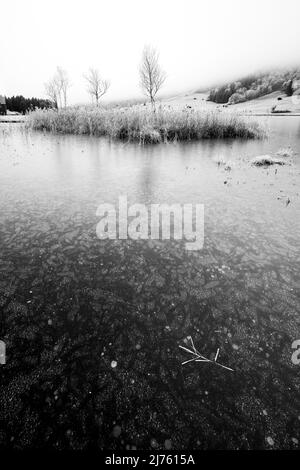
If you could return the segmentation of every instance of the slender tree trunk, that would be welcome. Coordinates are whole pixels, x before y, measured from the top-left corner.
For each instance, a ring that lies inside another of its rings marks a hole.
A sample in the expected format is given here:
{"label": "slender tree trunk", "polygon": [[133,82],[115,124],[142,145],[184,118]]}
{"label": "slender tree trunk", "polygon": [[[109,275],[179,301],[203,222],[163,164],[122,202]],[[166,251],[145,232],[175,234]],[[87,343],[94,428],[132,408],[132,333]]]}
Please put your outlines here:
{"label": "slender tree trunk", "polygon": [[157,111],[156,110],[155,105],[155,100],[153,96],[152,97],[152,93],[150,96],[151,104],[153,112]]}

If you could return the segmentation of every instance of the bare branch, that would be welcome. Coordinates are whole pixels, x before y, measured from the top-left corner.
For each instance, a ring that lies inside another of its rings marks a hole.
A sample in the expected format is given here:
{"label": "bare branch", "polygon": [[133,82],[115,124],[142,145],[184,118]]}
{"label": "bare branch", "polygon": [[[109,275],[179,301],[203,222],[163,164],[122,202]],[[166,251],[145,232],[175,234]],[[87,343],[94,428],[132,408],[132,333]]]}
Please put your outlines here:
{"label": "bare branch", "polygon": [[53,101],[56,108],[62,107],[63,103],[65,108],[67,105],[67,93],[68,89],[71,85],[68,75],[66,71],[60,67],[57,67],[56,73],[45,85],[45,90],[48,97]]}
{"label": "bare branch", "polygon": [[62,94],[61,105],[62,103],[62,98],[64,103],[64,107],[68,106],[67,105],[67,93],[68,89],[71,85],[68,75],[67,71],[65,70],[61,67],[57,67],[57,70],[55,78],[59,92],[60,98]]}
{"label": "bare branch", "polygon": [[99,100],[107,91],[110,86],[110,82],[107,80],[102,79],[98,70],[94,68],[90,68],[88,72],[84,77],[86,80],[88,84],[88,86],[87,90],[91,97],[95,99],[96,103],[97,107],[98,106]]}
{"label": "bare branch", "polygon": [[140,85],[145,94],[149,97],[152,105],[154,106],[155,100],[156,95],[161,88],[166,78],[166,74],[161,68],[158,62],[159,56],[158,52],[150,46],[145,46],[142,56],[142,60],[140,66],[139,72],[140,76]]}
{"label": "bare branch", "polygon": [[58,93],[57,84],[54,78],[53,78],[46,82],[45,85],[45,90],[46,94],[54,104],[55,108],[58,108]]}

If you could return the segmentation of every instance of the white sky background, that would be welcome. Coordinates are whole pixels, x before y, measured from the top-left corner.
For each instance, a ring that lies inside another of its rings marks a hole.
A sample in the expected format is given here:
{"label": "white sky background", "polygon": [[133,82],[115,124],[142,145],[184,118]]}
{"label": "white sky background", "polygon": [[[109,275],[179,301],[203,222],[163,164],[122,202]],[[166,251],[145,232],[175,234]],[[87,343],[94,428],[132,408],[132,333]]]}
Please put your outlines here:
{"label": "white sky background", "polygon": [[83,74],[91,66],[99,68],[103,77],[111,79],[111,87],[106,96],[107,100],[124,99],[142,96],[139,87],[138,67],[143,48],[146,43],[157,47],[160,53],[160,62],[168,76],[162,94],[183,92],[229,79],[272,66],[283,66],[291,64],[300,64],[300,0],[117,0],[0,0],[0,93],[8,96],[19,94],[41,97],[45,96],[44,84],[53,74],[58,64],[69,72],[72,84],[69,95],[72,103],[89,101]]}

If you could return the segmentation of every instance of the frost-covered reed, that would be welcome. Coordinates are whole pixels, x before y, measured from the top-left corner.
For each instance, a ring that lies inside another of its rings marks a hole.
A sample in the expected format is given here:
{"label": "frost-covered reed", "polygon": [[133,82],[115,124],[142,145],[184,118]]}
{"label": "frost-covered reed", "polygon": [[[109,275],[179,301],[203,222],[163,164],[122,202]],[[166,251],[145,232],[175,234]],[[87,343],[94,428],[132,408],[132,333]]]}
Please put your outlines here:
{"label": "frost-covered reed", "polygon": [[185,109],[177,110],[159,107],[156,112],[146,107],[135,106],[128,108],[116,108],[108,109],[75,107],[59,110],[37,110],[29,114],[26,125],[33,129],[50,131],[56,133],[101,136],[108,136],[112,138],[142,143],[156,143],[174,141],[182,141],[208,139],[240,138],[245,139],[259,138],[263,136],[263,132],[257,123],[249,119],[247,120],[231,113],[205,112]]}

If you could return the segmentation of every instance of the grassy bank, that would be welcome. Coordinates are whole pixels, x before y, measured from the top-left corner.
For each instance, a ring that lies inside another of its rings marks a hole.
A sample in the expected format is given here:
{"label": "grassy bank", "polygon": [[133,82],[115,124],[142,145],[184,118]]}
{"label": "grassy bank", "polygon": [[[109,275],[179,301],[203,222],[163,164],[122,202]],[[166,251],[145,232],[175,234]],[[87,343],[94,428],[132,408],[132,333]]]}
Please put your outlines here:
{"label": "grassy bank", "polygon": [[115,109],[78,108],[73,107],[65,110],[38,110],[31,113],[28,118],[27,125],[31,128],[37,130],[45,130],[56,133],[102,136],[108,136],[112,138],[132,141],[142,143],[157,143],[177,140],[180,141],[219,138],[242,138],[246,139],[259,138],[263,136],[263,132],[255,122],[243,119],[238,116],[227,113],[207,112],[184,110],[158,109],[155,113],[146,108],[137,107],[128,109]]}

